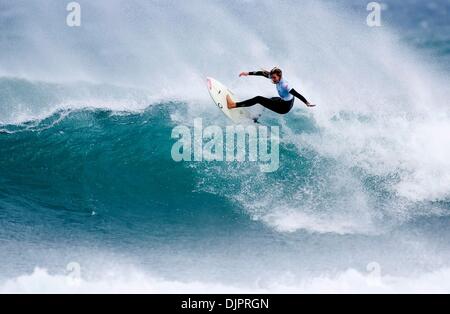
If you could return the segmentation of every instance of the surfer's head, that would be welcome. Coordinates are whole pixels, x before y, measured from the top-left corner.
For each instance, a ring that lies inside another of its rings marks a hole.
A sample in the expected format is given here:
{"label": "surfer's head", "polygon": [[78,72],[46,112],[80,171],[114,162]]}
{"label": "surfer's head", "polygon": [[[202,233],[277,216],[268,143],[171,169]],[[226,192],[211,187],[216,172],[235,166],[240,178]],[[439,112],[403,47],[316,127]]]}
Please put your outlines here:
{"label": "surfer's head", "polygon": [[279,83],[282,78],[282,70],[277,67],[274,67],[269,73],[270,76],[269,76],[273,83],[275,84]]}

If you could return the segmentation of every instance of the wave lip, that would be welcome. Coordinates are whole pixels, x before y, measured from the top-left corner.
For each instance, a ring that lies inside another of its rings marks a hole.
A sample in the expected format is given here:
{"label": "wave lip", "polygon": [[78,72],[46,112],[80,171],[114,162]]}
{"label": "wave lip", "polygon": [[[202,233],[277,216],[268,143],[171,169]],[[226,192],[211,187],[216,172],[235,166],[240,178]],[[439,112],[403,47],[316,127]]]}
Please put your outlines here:
{"label": "wave lip", "polygon": [[13,77],[0,77],[0,124],[19,124],[37,120],[42,120],[51,116],[56,112],[63,110],[79,110],[85,108],[107,109],[117,111],[137,111],[145,109],[150,105],[158,102],[160,96],[147,90],[110,84],[105,84],[85,82],[73,82],[57,83]]}

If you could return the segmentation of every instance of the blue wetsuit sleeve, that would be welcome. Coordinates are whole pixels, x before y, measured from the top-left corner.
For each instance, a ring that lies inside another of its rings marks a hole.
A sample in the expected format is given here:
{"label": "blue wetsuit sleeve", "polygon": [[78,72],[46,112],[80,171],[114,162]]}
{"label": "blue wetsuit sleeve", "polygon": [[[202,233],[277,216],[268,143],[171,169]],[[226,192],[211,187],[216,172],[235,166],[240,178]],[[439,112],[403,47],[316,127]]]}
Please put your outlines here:
{"label": "blue wetsuit sleeve", "polygon": [[306,100],[306,98],[304,97],[294,89],[291,89],[289,93],[294,96],[296,97],[306,104],[310,103]]}
{"label": "blue wetsuit sleeve", "polygon": [[252,71],[254,72],[249,72],[249,75],[258,76],[262,76],[268,78],[269,78],[269,73],[265,71]]}

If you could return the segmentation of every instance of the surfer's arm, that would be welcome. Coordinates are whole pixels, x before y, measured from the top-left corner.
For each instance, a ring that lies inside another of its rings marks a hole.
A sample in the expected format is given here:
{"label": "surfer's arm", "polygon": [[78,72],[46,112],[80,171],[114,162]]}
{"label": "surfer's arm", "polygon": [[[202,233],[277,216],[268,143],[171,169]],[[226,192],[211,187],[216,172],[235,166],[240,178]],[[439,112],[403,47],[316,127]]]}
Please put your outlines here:
{"label": "surfer's arm", "polygon": [[254,76],[262,76],[268,78],[269,78],[269,73],[265,71],[252,71],[254,72],[250,72],[247,74]]}
{"label": "surfer's arm", "polygon": [[294,96],[301,100],[302,102],[306,104],[306,106],[310,107],[314,107],[315,105],[310,104],[309,101],[305,100],[307,99],[299,93],[294,89],[291,89],[289,93]]}
{"label": "surfer's arm", "polygon": [[269,78],[269,73],[265,71],[253,71],[251,72],[244,72],[240,73],[239,77],[246,76],[250,76],[248,75],[257,76],[262,76],[268,78]]}

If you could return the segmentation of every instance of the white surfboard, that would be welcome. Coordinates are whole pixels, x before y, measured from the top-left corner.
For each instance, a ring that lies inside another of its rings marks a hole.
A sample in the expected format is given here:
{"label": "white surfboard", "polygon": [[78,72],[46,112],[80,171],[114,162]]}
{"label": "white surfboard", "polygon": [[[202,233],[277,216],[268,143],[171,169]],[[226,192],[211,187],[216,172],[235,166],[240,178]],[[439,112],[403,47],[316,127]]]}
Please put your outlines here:
{"label": "white surfboard", "polygon": [[208,77],[207,80],[207,84],[209,92],[213,100],[220,110],[231,120],[236,123],[241,123],[246,122],[253,121],[250,113],[246,108],[242,108],[228,109],[227,105],[226,96],[229,95],[235,102],[236,100],[233,93],[224,85],[218,81],[212,78]]}

